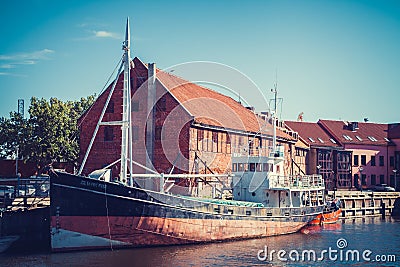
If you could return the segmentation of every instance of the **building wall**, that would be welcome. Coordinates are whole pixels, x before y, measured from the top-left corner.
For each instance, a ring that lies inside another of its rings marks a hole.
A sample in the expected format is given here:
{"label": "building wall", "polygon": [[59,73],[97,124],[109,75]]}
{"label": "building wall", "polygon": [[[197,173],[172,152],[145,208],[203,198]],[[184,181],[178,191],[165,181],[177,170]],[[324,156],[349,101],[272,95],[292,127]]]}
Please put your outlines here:
{"label": "building wall", "polygon": [[[353,185],[356,187],[362,185],[363,188],[367,188],[380,183],[388,183],[388,166],[389,162],[388,155],[388,147],[384,146],[377,146],[355,145],[345,145],[345,149],[352,152],[352,163]],[[383,166],[381,166],[380,161],[380,157],[383,157]],[[375,157],[375,167],[373,161],[373,157]],[[362,162],[362,158],[365,158],[365,162]],[[355,158],[358,158],[358,162],[356,162]]]}

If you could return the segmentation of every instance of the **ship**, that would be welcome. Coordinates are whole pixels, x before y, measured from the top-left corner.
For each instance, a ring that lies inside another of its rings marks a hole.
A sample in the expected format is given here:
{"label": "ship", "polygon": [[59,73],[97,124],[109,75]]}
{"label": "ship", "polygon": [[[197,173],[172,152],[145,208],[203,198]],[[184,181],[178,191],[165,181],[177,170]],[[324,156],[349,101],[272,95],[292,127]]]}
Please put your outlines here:
{"label": "ship", "polygon": [[[274,132],[273,147],[268,155],[252,155],[240,153],[232,153],[232,173],[216,174],[182,174],[158,173],[132,160],[131,130],[130,123],[132,119],[130,103],[130,79],[124,77],[123,100],[123,111],[121,125],[122,136],[119,180],[112,179],[110,167],[113,163],[86,176],[80,174],[89,152],[85,155],[80,170],[75,174],[53,169],[49,170],[50,180],[51,251],[61,251],[126,248],[188,244],[257,238],[294,233],[298,231],[322,213],[324,206],[323,202],[325,189],[324,182],[320,175],[285,175],[283,171],[285,159],[284,148],[276,144],[276,117],[272,115]],[[215,178],[228,177],[231,181],[231,198],[203,198],[198,196],[173,194],[166,189],[166,182],[175,179],[183,180],[198,178]],[[123,44],[123,60],[120,67],[121,75],[129,77],[131,65],[130,46],[129,19],[127,19],[125,37]],[[146,188],[141,182],[144,178],[159,182],[158,190]],[[146,174],[132,173],[133,164],[146,168]],[[108,97],[94,133],[95,136],[109,101]],[[276,110],[276,87],[275,89],[275,112]],[[111,95],[115,85],[111,89]]]}

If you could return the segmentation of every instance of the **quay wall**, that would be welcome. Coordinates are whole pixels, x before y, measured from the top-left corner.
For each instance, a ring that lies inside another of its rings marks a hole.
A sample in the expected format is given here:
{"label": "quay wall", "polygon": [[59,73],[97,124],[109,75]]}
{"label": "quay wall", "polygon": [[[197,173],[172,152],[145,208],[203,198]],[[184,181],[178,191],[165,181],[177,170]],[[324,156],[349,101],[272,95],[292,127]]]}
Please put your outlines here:
{"label": "quay wall", "polygon": [[378,216],[382,216],[391,215],[394,209],[396,200],[400,202],[400,192],[381,192],[359,191],[329,191],[328,196],[332,198],[337,198],[341,200],[342,204],[342,213],[341,218],[353,218],[357,217]]}
{"label": "quay wall", "polygon": [[9,249],[9,251],[48,251],[50,247],[50,207],[43,207],[27,210],[21,210],[23,209],[8,211],[1,211],[0,224],[0,236],[19,236],[18,240],[13,243]]}

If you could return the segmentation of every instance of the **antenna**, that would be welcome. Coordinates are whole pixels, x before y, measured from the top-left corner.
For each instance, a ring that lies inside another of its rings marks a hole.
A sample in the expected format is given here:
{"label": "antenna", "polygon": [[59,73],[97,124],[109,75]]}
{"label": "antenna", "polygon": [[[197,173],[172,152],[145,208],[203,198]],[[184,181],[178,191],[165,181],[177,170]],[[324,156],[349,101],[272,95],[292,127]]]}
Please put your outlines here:
{"label": "antenna", "polygon": [[275,156],[276,152],[276,121],[277,103],[277,80],[276,80],[274,85],[274,89],[271,89],[271,91],[274,95],[273,104],[273,110],[271,111],[272,115],[273,129],[273,153]]}

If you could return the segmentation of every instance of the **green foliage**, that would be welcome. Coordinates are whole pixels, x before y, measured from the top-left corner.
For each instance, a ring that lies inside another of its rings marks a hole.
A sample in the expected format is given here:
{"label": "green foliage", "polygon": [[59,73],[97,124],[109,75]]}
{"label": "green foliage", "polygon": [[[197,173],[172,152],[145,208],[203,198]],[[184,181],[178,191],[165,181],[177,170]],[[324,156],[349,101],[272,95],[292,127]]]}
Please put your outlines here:
{"label": "green foliage", "polygon": [[79,132],[77,121],[80,115],[91,106],[95,99],[94,95],[76,101],[68,101],[64,102],[56,98],[52,98],[48,101],[44,99],[39,99],[35,97],[31,97],[31,103],[29,107],[29,119],[22,118],[20,114],[14,112],[10,113],[10,118],[0,118],[0,157],[5,158],[15,157],[16,148],[18,145],[19,157],[24,159],[24,161],[32,161],[42,166],[53,161],[63,162],[76,163],[79,153]]}

